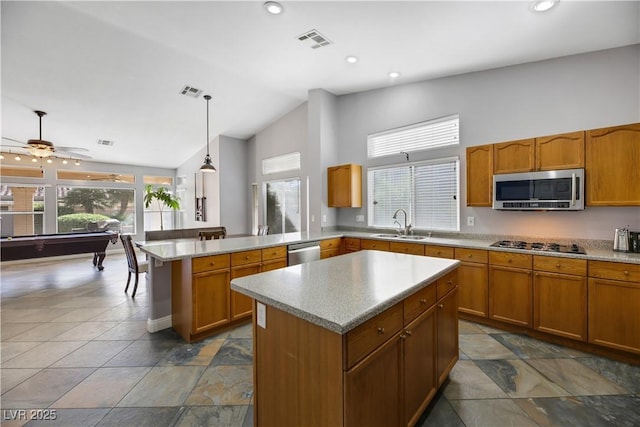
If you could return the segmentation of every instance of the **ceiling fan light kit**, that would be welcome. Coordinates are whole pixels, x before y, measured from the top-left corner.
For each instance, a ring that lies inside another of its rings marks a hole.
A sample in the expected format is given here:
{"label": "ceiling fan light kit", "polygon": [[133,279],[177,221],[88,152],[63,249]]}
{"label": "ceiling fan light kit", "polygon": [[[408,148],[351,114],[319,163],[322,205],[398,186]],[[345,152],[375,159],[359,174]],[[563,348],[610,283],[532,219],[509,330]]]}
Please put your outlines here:
{"label": "ceiling fan light kit", "polygon": [[216,168],[213,166],[211,157],[209,153],[209,102],[211,99],[211,95],[205,95],[204,97],[206,101],[207,105],[207,152],[205,157],[204,162],[200,168],[200,171],[208,173],[216,172]]}

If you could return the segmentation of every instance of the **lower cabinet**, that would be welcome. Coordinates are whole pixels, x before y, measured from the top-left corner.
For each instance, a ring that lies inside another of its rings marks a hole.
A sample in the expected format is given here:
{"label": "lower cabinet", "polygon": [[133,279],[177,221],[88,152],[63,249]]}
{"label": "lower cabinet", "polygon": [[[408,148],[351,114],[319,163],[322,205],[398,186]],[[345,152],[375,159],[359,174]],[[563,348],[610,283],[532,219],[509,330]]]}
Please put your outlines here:
{"label": "lower cabinet", "polygon": [[322,259],[324,259],[336,256],[341,255],[342,251],[342,238],[335,238],[333,239],[326,239],[320,241],[320,250],[321,248],[320,257]]}
{"label": "lower cabinet", "polygon": [[488,252],[485,250],[462,248],[455,248],[455,258],[461,261],[462,263],[458,270],[459,284],[459,311],[465,313],[477,316],[488,317]]}
{"label": "lower cabinet", "polygon": [[193,325],[192,329],[194,333],[201,333],[213,328],[221,326],[229,323],[231,319],[230,308],[228,303],[230,290],[229,285],[229,269],[193,274],[193,302],[194,306],[193,315]]}
{"label": "lower cabinet", "polygon": [[344,240],[344,252],[347,253],[355,252],[360,250],[360,239],[358,238],[345,237]]}
{"label": "lower cabinet", "polygon": [[456,287],[455,289],[437,302],[436,309],[437,339],[436,376],[438,386],[442,385],[451,370],[457,361],[459,356],[458,335],[458,292]]}
{"label": "lower cabinet", "polygon": [[532,265],[532,256],[527,254],[490,251],[489,256],[489,318],[525,327],[531,328],[533,323],[533,296]]}
{"label": "lower cabinet", "polygon": [[[252,298],[234,291],[231,291],[231,316],[232,320],[251,316],[252,312],[252,306],[253,302]],[[240,267],[233,267],[231,270],[231,278],[232,280],[236,278],[243,277],[261,272],[261,264],[253,264]]]}

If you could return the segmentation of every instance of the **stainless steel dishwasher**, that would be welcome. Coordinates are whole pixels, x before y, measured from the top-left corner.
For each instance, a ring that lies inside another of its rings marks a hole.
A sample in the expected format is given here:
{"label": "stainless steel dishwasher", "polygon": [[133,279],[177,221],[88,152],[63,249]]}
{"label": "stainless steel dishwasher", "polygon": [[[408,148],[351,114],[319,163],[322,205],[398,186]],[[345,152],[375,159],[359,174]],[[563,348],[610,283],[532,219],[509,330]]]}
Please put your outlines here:
{"label": "stainless steel dishwasher", "polygon": [[320,259],[320,247],[319,242],[315,241],[310,242],[288,245],[288,265],[294,265],[312,261]]}

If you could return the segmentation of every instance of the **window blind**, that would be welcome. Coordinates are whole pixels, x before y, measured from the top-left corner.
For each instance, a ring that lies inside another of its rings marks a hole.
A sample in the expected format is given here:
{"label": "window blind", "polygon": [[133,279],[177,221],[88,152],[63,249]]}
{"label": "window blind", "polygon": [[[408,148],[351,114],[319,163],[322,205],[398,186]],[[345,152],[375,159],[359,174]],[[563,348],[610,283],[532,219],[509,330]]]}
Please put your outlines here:
{"label": "window blind", "polygon": [[368,158],[372,158],[398,154],[401,152],[409,152],[459,144],[459,115],[454,115],[442,118],[384,131],[368,135],[367,140]]}
{"label": "window blind", "polygon": [[458,231],[459,227],[459,188],[458,159],[444,159],[434,162],[370,169],[368,173],[369,211],[368,225],[373,227],[392,228],[404,227],[404,217],[399,213],[397,220],[400,225],[394,223],[393,215],[396,210],[402,208],[408,213],[407,224],[411,224],[418,229]]}
{"label": "window blind", "polygon": [[300,152],[295,152],[267,158],[262,160],[262,173],[265,175],[295,170],[300,170],[301,161]]}

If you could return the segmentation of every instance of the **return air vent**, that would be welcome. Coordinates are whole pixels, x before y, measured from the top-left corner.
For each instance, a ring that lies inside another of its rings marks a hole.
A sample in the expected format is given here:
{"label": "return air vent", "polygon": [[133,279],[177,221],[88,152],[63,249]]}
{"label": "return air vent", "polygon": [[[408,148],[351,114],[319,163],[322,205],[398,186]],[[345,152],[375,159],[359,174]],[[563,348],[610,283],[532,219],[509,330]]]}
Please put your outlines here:
{"label": "return air vent", "polygon": [[195,98],[199,97],[202,92],[202,90],[193,87],[188,85],[185,85],[180,91],[181,94],[187,96]]}
{"label": "return air vent", "polygon": [[307,44],[313,49],[317,49],[321,47],[326,46],[333,43],[331,41],[317,31],[318,30],[313,29],[299,36],[298,35],[298,40]]}
{"label": "return air vent", "polygon": [[99,139],[98,138],[97,144],[100,145],[108,146],[112,146],[114,145],[114,141],[113,140]]}

